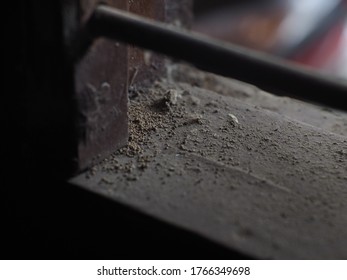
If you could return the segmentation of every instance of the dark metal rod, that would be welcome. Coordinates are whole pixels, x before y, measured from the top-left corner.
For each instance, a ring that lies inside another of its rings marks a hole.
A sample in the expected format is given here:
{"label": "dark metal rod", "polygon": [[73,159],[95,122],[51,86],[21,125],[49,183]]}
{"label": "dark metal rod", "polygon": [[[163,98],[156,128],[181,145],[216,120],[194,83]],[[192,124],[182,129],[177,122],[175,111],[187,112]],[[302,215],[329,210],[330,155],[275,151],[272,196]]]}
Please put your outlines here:
{"label": "dark metal rod", "polygon": [[96,9],[89,22],[89,30],[93,36],[102,36],[134,45],[157,52],[191,63],[200,69],[240,80],[257,86],[262,89],[278,95],[286,95],[343,110],[347,110],[347,81],[336,79],[297,66],[280,59],[254,51],[211,39],[202,35],[191,32],[183,31],[167,25],[146,19],[142,17],[102,5],[99,5]]}

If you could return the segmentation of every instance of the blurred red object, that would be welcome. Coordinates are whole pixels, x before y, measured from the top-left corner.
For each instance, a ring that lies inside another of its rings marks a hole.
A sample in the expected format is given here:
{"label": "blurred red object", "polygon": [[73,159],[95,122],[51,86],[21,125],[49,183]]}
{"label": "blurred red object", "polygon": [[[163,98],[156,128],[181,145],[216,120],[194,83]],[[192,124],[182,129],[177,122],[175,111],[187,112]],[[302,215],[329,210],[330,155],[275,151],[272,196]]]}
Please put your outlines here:
{"label": "blurred red object", "polygon": [[[275,55],[328,72],[338,68],[333,65],[339,62],[339,57],[342,49],[347,49],[346,40],[343,40],[346,28],[347,5],[345,0],[294,0],[268,1],[257,1],[253,4],[234,6],[225,6],[221,9],[198,17],[195,26],[195,30],[223,40]],[[342,76],[347,77],[347,73],[336,73]]]}
{"label": "blurred red object", "polygon": [[343,41],[342,36],[345,27],[343,23],[338,23],[329,30],[329,32],[314,44],[310,46],[302,52],[298,51],[297,53],[292,55],[293,56],[289,58],[294,61],[302,64],[309,65],[315,68],[323,68],[330,66],[331,62],[336,60],[338,58],[340,46]]}

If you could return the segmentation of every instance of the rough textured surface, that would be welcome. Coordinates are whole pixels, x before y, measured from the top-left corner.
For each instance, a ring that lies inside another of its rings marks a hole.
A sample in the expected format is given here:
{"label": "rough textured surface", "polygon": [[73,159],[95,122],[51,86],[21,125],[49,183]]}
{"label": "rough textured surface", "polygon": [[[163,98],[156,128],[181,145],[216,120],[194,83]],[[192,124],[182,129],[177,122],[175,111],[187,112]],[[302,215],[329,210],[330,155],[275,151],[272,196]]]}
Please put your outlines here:
{"label": "rough textured surface", "polygon": [[166,22],[170,23],[178,27],[190,28],[192,26],[193,20],[193,0],[165,0],[166,8]]}
{"label": "rough textured surface", "polygon": [[196,86],[214,91],[219,94],[233,97],[266,110],[274,112],[291,119],[323,129],[327,131],[342,135],[347,136],[347,113],[325,107],[317,106],[297,100],[285,97],[276,96],[263,91],[256,87],[238,81],[208,73],[197,71],[191,71],[189,67],[181,65],[173,65],[169,70],[169,76],[172,82],[177,81],[192,84]]}
{"label": "rough textured surface", "polygon": [[[161,76],[164,72],[164,64],[165,66],[164,58],[160,55],[153,53],[149,51],[138,48],[136,46],[128,45],[129,53],[129,79],[128,83],[131,90],[137,85],[140,86],[144,84],[148,85],[152,84],[154,80]],[[164,2],[160,0],[144,1],[135,1],[131,0],[129,3],[129,12],[134,13],[156,21],[165,21],[165,14],[166,6]]]}
{"label": "rough textured surface", "polygon": [[[98,38],[93,41],[84,54],[76,63],[73,67],[74,71],[74,97],[77,101],[77,106],[75,115],[76,131],[74,132],[77,136],[76,142],[78,152],[75,160],[79,169],[74,172],[79,172],[84,169],[90,167],[95,157],[100,154],[104,157],[109,156],[111,152],[125,145],[128,137],[127,114],[127,96],[128,86],[126,82],[128,78],[128,49],[125,45],[121,45],[104,38]],[[78,14],[78,20],[82,22],[86,21],[94,9],[98,1],[92,0],[85,0],[80,3],[80,12],[76,11],[76,17]],[[124,10],[128,9],[128,1],[120,0],[103,1],[112,7]],[[70,35],[75,38],[76,34]]]}
{"label": "rough textured surface", "polygon": [[87,172],[74,179],[73,182],[170,223],[178,225],[232,248],[259,258],[347,258],[347,161],[346,114],[324,110],[285,98],[274,97],[234,81],[184,68],[172,67],[169,72],[169,80],[156,83],[152,88],[139,90],[130,102],[130,132],[129,145]]}
{"label": "rough textured surface", "polygon": [[[132,0],[128,2],[130,12],[152,19],[152,20],[164,22],[168,24],[187,29],[191,27],[193,20],[192,8],[193,4],[193,0],[168,0],[134,1]],[[170,65],[172,62],[168,60],[162,55],[154,53],[150,51],[141,49],[131,45],[129,47],[129,77],[128,82],[131,92],[136,91],[137,86],[138,87],[151,85],[157,79],[161,77],[166,73],[165,69],[166,65]]]}

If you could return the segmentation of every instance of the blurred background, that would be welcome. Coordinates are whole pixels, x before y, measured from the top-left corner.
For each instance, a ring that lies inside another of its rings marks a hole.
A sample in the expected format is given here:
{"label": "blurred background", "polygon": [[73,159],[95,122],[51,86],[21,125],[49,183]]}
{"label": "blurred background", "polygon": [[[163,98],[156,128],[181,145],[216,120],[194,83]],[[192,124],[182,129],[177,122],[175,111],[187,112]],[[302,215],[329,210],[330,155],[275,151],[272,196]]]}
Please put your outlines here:
{"label": "blurred background", "polygon": [[194,11],[195,21],[193,29],[219,39],[275,55],[337,77],[347,79],[347,0],[220,0],[194,0]]}

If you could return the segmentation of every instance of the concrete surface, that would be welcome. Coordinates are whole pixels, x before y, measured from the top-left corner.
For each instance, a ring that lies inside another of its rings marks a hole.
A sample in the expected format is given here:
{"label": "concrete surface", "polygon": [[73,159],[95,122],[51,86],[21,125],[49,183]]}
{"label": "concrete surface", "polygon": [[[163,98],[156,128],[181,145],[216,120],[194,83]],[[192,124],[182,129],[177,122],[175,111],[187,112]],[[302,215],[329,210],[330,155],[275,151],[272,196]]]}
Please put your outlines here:
{"label": "concrete surface", "polygon": [[166,222],[183,228],[233,249],[257,258],[274,259],[347,259],[347,114],[283,98],[275,97],[244,84],[180,66],[170,69],[169,79],[157,83],[148,89],[139,89],[137,97],[130,101],[130,132],[129,145],[83,174],[73,179],[73,183],[106,196]]}

